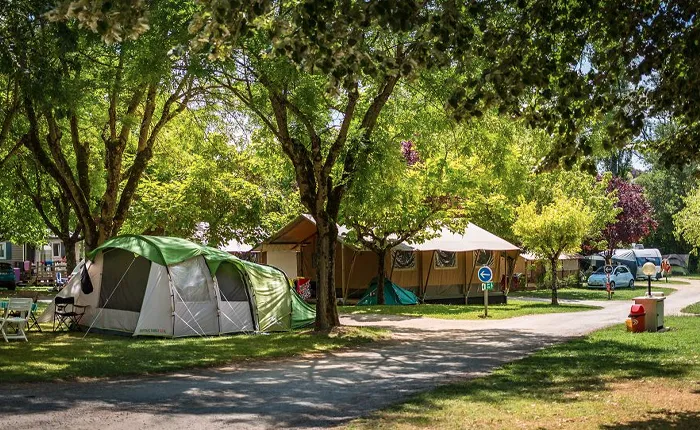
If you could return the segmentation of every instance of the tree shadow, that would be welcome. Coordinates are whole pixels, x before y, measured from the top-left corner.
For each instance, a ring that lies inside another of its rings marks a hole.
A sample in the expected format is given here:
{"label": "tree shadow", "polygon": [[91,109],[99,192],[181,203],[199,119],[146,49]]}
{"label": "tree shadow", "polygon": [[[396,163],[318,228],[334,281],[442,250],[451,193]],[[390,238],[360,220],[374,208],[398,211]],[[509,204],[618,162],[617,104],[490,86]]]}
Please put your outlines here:
{"label": "tree shadow", "polygon": [[[665,351],[661,349],[611,340],[594,340],[586,338],[573,340],[565,344],[552,347],[518,361],[506,365],[487,377],[443,386],[429,393],[416,395],[397,409],[405,413],[392,414],[392,422],[421,426],[427,425],[431,416],[455,400],[467,400],[470,404],[479,403],[498,405],[527,398],[551,403],[567,404],[579,401],[579,393],[596,393],[607,391],[610,384],[614,382],[657,377],[680,378],[690,374],[693,370],[680,363],[662,362],[655,357]],[[696,421],[695,427],[669,427],[671,428],[700,428],[700,421]],[[628,428],[657,428],[652,426],[632,426]]]}
{"label": "tree shadow", "polygon": [[605,425],[601,425],[600,428],[609,430],[660,429],[681,429],[694,430],[700,428],[700,412],[673,412],[665,410],[652,411],[651,415],[658,415],[647,419],[631,421],[627,423],[618,423]]}
{"label": "tree shadow", "polygon": [[[412,330],[411,335],[422,340],[369,344],[353,350],[321,354],[317,356],[243,364],[234,369],[206,369],[173,375],[80,383],[51,383],[5,386],[5,402],[0,403],[0,418],[9,418],[11,423],[21,427],[28,427],[50,415],[67,426],[81,421],[74,411],[87,407],[96,413],[114,417],[125,416],[124,412],[149,414],[155,425],[161,417],[193,417],[218,426],[319,427],[337,425],[407,398],[411,395],[453,381],[484,375],[494,368],[564,339],[514,330],[425,332]],[[104,353],[103,360],[112,360],[108,353]]]}

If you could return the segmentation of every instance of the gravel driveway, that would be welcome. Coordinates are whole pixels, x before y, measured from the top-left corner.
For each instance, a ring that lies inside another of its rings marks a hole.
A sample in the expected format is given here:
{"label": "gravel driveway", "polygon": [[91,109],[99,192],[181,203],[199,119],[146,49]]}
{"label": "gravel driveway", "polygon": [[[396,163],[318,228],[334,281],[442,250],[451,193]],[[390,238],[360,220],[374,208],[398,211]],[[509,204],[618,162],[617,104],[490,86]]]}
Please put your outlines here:
{"label": "gravel driveway", "polygon": [[[505,320],[467,321],[370,315],[341,318],[344,324],[390,327],[395,334],[393,341],[313,357],[278,360],[236,367],[195,371],[162,376],[77,383],[23,384],[2,387],[3,399],[0,405],[0,428],[17,429],[68,428],[77,429],[159,429],[186,428],[190,430],[220,428],[320,427],[334,426],[401,400],[411,394],[449,381],[486,374],[495,367],[527,355],[541,348],[626,319],[630,302],[597,302],[605,309],[583,312],[527,316]],[[678,291],[666,300],[667,315],[677,313],[683,306],[700,300],[700,281],[694,281],[692,286],[673,285]]]}

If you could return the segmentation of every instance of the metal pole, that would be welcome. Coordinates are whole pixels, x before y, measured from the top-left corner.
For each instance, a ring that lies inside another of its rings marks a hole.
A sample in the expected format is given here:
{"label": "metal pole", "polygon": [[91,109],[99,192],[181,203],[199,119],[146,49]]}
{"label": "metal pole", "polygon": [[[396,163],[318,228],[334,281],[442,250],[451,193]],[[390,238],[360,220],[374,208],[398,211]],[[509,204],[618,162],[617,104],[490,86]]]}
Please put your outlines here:
{"label": "metal pole", "polygon": [[488,288],[484,288],[484,316],[487,317],[488,317]]}
{"label": "metal pole", "polygon": [[649,274],[648,279],[648,297],[652,297],[651,288],[651,277]]}

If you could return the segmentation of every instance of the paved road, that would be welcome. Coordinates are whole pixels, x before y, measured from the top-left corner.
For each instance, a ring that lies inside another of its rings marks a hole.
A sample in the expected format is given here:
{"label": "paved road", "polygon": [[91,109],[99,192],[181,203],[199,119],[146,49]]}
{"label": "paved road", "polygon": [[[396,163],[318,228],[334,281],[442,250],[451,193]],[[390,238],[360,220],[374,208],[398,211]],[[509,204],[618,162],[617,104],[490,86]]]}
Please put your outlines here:
{"label": "paved road", "polygon": [[[604,302],[605,309],[578,313],[529,316],[506,320],[458,321],[400,317],[369,316],[343,319],[343,324],[387,326],[396,333],[394,341],[310,358],[289,359],[224,369],[206,370],[163,376],[83,383],[22,384],[15,386],[4,386],[0,408],[0,428],[17,429],[65,428],[80,429],[156,429],[187,428],[191,430],[221,428],[321,427],[334,426],[400,400],[411,394],[449,381],[486,374],[495,367],[522,357],[548,345],[624,320],[631,302]],[[677,286],[679,291],[666,299],[667,314],[677,313],[684,305],[700,300],[700,281],[695,281],[693,286]]]}

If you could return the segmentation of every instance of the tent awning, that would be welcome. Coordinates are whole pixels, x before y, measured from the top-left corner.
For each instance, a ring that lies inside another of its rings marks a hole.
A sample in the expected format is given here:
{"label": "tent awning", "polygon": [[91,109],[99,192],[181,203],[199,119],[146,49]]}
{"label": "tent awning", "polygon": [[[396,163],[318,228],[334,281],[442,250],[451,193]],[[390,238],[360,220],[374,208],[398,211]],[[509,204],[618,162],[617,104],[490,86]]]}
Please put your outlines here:
{"label": "tent awning", "polygon": [[459,252],[483,250],[498,251],[509,251],[520,252],[520,248],[497,236],[471,223],[469,223],[465,231],[461,234],[452,232],[446,228],[441,229],[437,236],[422,243],[407,243],[399,245],[394,249],[408,251],[438,251]]}

